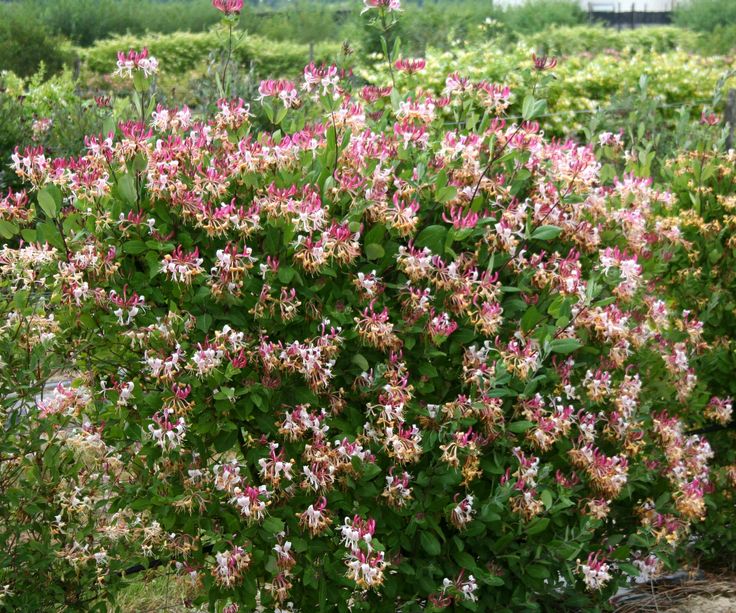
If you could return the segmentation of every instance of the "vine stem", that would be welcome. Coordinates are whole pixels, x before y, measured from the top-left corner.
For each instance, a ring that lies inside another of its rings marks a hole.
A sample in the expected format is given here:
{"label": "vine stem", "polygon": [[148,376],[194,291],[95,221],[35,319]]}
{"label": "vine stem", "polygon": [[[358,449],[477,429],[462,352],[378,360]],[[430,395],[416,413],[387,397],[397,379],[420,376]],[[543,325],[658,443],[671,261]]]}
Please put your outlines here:
{"label": "vine stem", "polygon": [[388,65],[390,76],[394,90],[396,89],[396,84],[391,53],[388,40],[387,35],[389,28],[386,21],[386,16],[385,9],[381,8],[380,13],[381,25],[382,23],[383,37],[385,42],[386,48],[386,57]]}
{"label": "vine stem", "polygon": [[229,93],[228,88],[227,77],[227,73],[231,59],[232,55],[233,37],[233,28],[232,23],[228,23],[228,47],[226,59],[223,69],[222,76],[222,88],[224,97],[227,98]]}

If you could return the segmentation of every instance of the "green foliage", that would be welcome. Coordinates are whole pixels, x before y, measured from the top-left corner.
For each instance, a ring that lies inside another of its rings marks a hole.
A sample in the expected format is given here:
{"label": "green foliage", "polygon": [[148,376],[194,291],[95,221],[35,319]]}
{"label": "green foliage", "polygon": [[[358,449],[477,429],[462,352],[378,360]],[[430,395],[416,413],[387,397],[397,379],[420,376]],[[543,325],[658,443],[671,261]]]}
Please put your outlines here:
{"label": "green foliage", "polygon": [[[663,105],[690,102],[728,86],[725,61],[686,54],[693,37],[668,28],[626,33],[565,26],[506,45],[490,42],[427,51],[427,69],[414,77],[400,74],[391,99],[361,100],[353,80],[330,84],[286,107],[273,95],[249,116],[239,102],[211,113],[208,99],[254,87],[255,75],[296,76],[307,59],[307,45],[248,36],[235,49],[236,64],[254,69],[231,80],[222,61],[222,31],[119,37],[97,42],[83,52],[88,72],[112,73],[117,51],[146,46],[176,81],[207,64],[216,77],[193,127],[174,110],[151,117],[161,92],[138,72],[109,111],[81,101],[69,72],[46,81],[3,73],[0,113],[22,144],[45,144],[48,157],[24,151],[30,200],[10,194],[0,200],[0,518],[0,606],[18,610],[106,607],[126,581],[124,569],[158,559],[187,585],[196,604],[276,605],[266,586],[286,579],[290,599],[303,609],[369,611],[439,611],[444,603],[469,610],[599,610],[636,570],[635,552],[655,553],[672,569],[687,545],[710,556],[733,550],[734,437],[716,433],[715,491],[710,491],[707,444],[685,432],[719,420],[709,398],[734,395],[736,278],[734,153],[722,154],[723,135],[717,126],[693,125],[694,111],[668,111]],[[604,589],[586,589],[580,564],[597,551],[612,564]],[[381,581],[360,593],[348,562],[366,554],[385,571]],[[414,107],[427,89],[439,95],[452,71],[471,78],[468,89],[449,91],[449,103]],[[481,79],[512,84],[512,106],[491,104],[475,88]],[[374,20],[385,55],[399,33],[413,51],[426,43],[398,24],[388,32]],[[532,70],[529,54],[540,46],[565,55],[553,73]],[[312,534],[301,517],[324,497],[333,524]],[[371,519],[370,537],[351,549],[340,531]],[[98,133],[113,130],[113,142],[81,149],[82,132]],[[72,383],[38,399],[51,375],[72,377]],[[361,72],[370,82],[385,84],[392,78],[379,64]],[[560,22],[575,11],[534,3],[519,12],[545,9]],[[153,135],[136,137],[129,106],[152,127]],[[473,575],[481,601],[465,599],[458,587]],[[598,140],[599,131],[620,126],[626,143]],[[550,140],[549,134],[584,134],[588,146]],[[239,549],[244,568],[230,564],[223,580],[221,559]],[[316,45],[316,61],[337,55],[335,43]],[[610,107],[587,122],[569,111]],[[49,132],[33,133],[33,120],[52,119]],[[409,497],[391,489],[405,472]],[[319,36],[317,19],[302,34],[305,42]],[[74,158],[47,163],[52,155],[82,153]],[[429,2],[426,19],[442,30]],[[288,540],[292,558],[275,555]]]}
{"label": "green foliage", "polygon": [[552,26],[571,26],[585,23],[587,19],[587,13],[580,7],[580,3],[575,0],[526,0],[523,4],[506,8],[499,18],[510,30],[524,34],[538,32]]}
{"label": "green foliage", "polygon": [[711,32],[720,26],[727,26],[736,24],[736,4],[731,0],[690,0],[686,2],[678,2],[674,16],[674,23],[682,27],[704,32]]}
{"label": "green foliage", "polygon": [[[400,37],[406,54],[413,55],[423,55],[429,48],[444,49],[470,42],[479,42],[491,38],[502,41],[513,40],[520,36],[541,31],[554,26],[572,26],[584,23],[587,17],[574,0],[527,0],[524,4],[505,7],[493,6],[483,0],[462,0],[454,2],[433,2],[428,0],[420,6],[412,3],[405,6],[404,15],[391,31],[391,35]],[[381,51],[378,33],[362,27],[362,19],[357,15],[349,24],[343,36],[352,41],[359,41],[361,47],[365,53],[377,53]]]}
{"label": "green foliage", "polygon": [[[95,443],[80,429],[58,430],[48,421],[36,418],[40,407],[54,394],[54,382],[68,378],[64,361],[59,359],[58,349],[65,341],[64,334],[48,315],[50,307],[47,289],[35,275],[53,274],[47,263],[40,265],[4,258],[0,270],[0,395],[0,546],[0,581],[5,587],[11,583],[18,588],[0,593],[0,608],[11,611],[45,611],[57,608],[90,610],[89,602],[98,598],[101,592],[97,579],[99,567],[95,564],[83,564],[75,568],[62,559],[65,554],[73,558],[83,549],[85,540],[94,534],[94,518],[101,507],[88,505],[88,500],[75,500],[59,495],[63,491],[71,494],[80,472],[86,470],[95,471],[91,479],[104,489],[104,471],[95,456]],[[28,284],[16,284],[9,279],[8,270],[24,268]],[[58,537],[58,529],[74,525],[77,543]],[[77,509],[62,521],[61,516],[70,508]],[[113,585],[122,579],[113,576],[109,579]],[[7,255],[8,243],[4,241],[3,253]],[[79,390],[75,385],[70,393],[74,395]]]}
{"label": "green foliage", "polygon": [[177,31],[199,31],[207,29],[219,20],[219,13],[213,9],[209,0],[183,0],[163,1],[141,0],[22,0],[8,5],[0,4],[0,23],[8,15],[20,10],[25,15],[32,15],[36,23],[41,22],[48,31],[65,37],[80,46],[89,46],[96,40],[118,34],[128,33],[141,35],[147,32],[171,33]]}
{"label": "green foliage", "polygon": [[718,25],[712,32],[702,33],[699,38],[698,43],[698,51],[704,55],[711,54],[716,54],[725,55],[732,54],[736,46],[736,24],[731,24],[727,25]]}
{"label": "green foliage", "polygon": [[0,70],[9,70],[25,77],[36,73],[43,64],[48,74],[54,74],[60,71],[65,61],[71,59],[71,55],[59,37],[53,35],[49,29],[40,19],[31,6],[10,5],[0,5]]}
{"label": "green foliage", "polygon": [[669,26],[655,26],[630,30],[619,30],[602,26],[586,26],[552,27],[524,37],[524,42],[530,47],[553,55],[598,54],[616,51],[644,52],[651,51],[659,53],[679,49],[692,50],[697,46],[698,36],[690,31],[681,28]]}
{"label": "green foliage", "polygon": [[[169,35],[153,34],[138,37],[129,35],[115,37],[97,42],[88,49],[80,50],[80,54],[91,72],[104,74],[111,73],[115,68],[117,52],[121,50],[148,48],[151,53],[159,59],[163,71],[179,75],[205,64],[212,53],[226,41],[226,36],[220,29],[207,32],[197,33],[178,32]],[[246,67],[253,65],[261,78],[298,75],[309,60],[309,45],[280,41],[272,41],[248,34],[234,51],[236,61]],[[314,46],[314,58],[316,62],[328,61],[338,54],[339,45],[335,43],[321,43]]]}
{"label": "green foliage", "polygon": [[312,42],[329,41],[340,42],[347,37],[344,28],[345,22],[358,12],[352,11],[343,4],[335,6],[312,0],[294,0],[287,5],[276,10],[266,10],[262,5],[255,8],[246,6],[240,18],[240,27],[245,31],[270,40],[295,42],[304,44]]}
{"label": "green foliage", "polygon": [[[669,284],[674,308],[693,310],[689,318],[702,321],[703,355],[699,362],[698,375],[705,382],[710,393],[694,400],[691,410],[696,423],[708,431],[707,437],[715,452],[714,491],[708,505],[717,510],[696,526],[697,538],[693,540],[693,551],[705,566],[736,568],[736,513],[733,502],[733,490],[736,485],[736,436],[730,406],[736,394],[736,381],[733,376],[736,365],[736,243],[734,231],[736,227],[736,183],[733,172],[736,156],[733,151],[722,153],[724,133],[718,126],[706,126],[692,132],[694,141],[688,149],[677,152],[676,156],[665,164],[660,176],[675,196],[674,206],[668,212],[683,230],[681,244],[668,247],[668,266],[662,270],[662,277]],[[728,403],[729,410],[720,414],[715,410],[712,398]]]}
{"label": "green foliage", "polygon": [[[83,99],[77,91],[77,85],[68,69],[47,79],[43,70],[26,79],[21,78],[11,72],[0,72],[0,121],[4,127],[0,132],[0,189],[17,182],[13,174],[6,171],[13,149],[17,146],[22,149],[29,145],[42,145],[50,155],[70,155],[80,153],[84,146],[84,135],[101,133],[106,116],[110,116],[110,111],[97,108],[93,101]],[[46,126],[38,122],[49,121]]]}

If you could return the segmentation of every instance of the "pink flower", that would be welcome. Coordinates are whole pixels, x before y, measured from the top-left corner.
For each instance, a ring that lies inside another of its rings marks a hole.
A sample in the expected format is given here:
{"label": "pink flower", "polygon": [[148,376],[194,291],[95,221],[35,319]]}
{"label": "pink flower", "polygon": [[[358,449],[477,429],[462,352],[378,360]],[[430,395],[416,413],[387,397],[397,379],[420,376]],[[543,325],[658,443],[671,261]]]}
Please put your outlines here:
{"label": "pink flower", "polygon": [[212,6],[226,15],[238,14],[242,11],[243,5],[243,0],[212,0]]}
{"label": "pink flower", "polygon": [[158,62],[156,58],[150,55],[148,50],[145,46],[140,52],[130,49],[127,53],[122,51],[118,52],[117,57],[117,67],[113,74],[115,76],[127,77],[132,78],[134,70],[141,70],[146,78],[158,72]]}
{"label": "pink flower", "polygon": [[426,61],[420,58],[416,59],[409,59],[403,58],[395,61],[395,68],[399,71],[405,72],[409,74],[413,74],[418,72],[422,70],[426,67]]}
{"label": "pink flower", "polygon": [[544,55],[538,57],[536,54],[532,54],[533,63],[534,67],[537,71],[542,71],[555,68],[558,62],[557,58]]}
{"label": "pink flower", "polygon": [[274,97],[279,99],[286,108],[298,108],[301,104],[298,95],[297,89],[293,82],[286,80],[263,80],[259,86],[259,101],[269,97]]}
{"label": "pink flower", "polygon": [[715,126],[720,122],[720,118],[716,114],[712,113],[708,113],[704,110],[702,110],[700,122],[702,125]]}
{"label": "pink flower", "polygon": [[401,4],[400,0],[364,0],[365,7],[361,13],[361,14],[366,12],[373,8],[384,9],[388,12],[399,11],[401,10]]}

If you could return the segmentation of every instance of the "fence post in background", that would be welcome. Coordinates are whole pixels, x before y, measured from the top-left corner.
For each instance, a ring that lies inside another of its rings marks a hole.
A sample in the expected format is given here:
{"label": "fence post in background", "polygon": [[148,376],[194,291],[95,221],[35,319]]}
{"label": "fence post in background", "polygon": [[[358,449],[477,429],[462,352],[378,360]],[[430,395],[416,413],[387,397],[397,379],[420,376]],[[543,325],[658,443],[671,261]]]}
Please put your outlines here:
{"label": "fence post in background", "polygon": [[725,143],[725,147],[728,152],[734,145],[734,134],[736,130],[736,89],[730,89],[728,93],[728,97],[725,110],[724,120],[728,127],[728,134]]}
{"label": "fence post in background", "polygon": [[632,2],[631,9],[631,30],[635,29],[635,3]]}

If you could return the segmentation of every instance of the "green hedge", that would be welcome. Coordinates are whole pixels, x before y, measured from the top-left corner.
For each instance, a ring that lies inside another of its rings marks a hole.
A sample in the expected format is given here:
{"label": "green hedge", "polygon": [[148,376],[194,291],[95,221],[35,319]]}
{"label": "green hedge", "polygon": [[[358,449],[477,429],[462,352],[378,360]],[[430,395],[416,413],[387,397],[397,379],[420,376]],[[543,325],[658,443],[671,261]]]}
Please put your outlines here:
{"label": "green hedge", "polygon": [[690,50],[697,48],[698,35],[682,28],[670,26],[657,26],[620,31],[600,25],[592,26],[552,27],[538,33],[527,36],[523,39],[529,47],[543,49],[552,54],[570,55],[584,52],[599,53],[609,50],[623,50],[664,52],[682,48]]}
{"label": "green hedge", "polygon": [[[79,54],[84,59],[87,69],[94,73],[111,73],[115,68],[118,51],[146,47],[159,60],[162,70],[169,74],[182,74],[196,67],[207,60],[210,54],[220,48],[222,44],[219,33],[214,31],[199,33],[178,32],[173,34],[151,34],[144,36],[119,36],[99,41],[89,48],[79,50]],[[235,50],[235,56],[239,62],[245,65],[255,64],[259,76],[283,76],[298,74],[309,61],[309,46],[283,41],[270,41],[257,36],[247,36]],[[314,45],[314,58],[315,62],[330,61],[339,52],[339,44],[326,42]]]}

